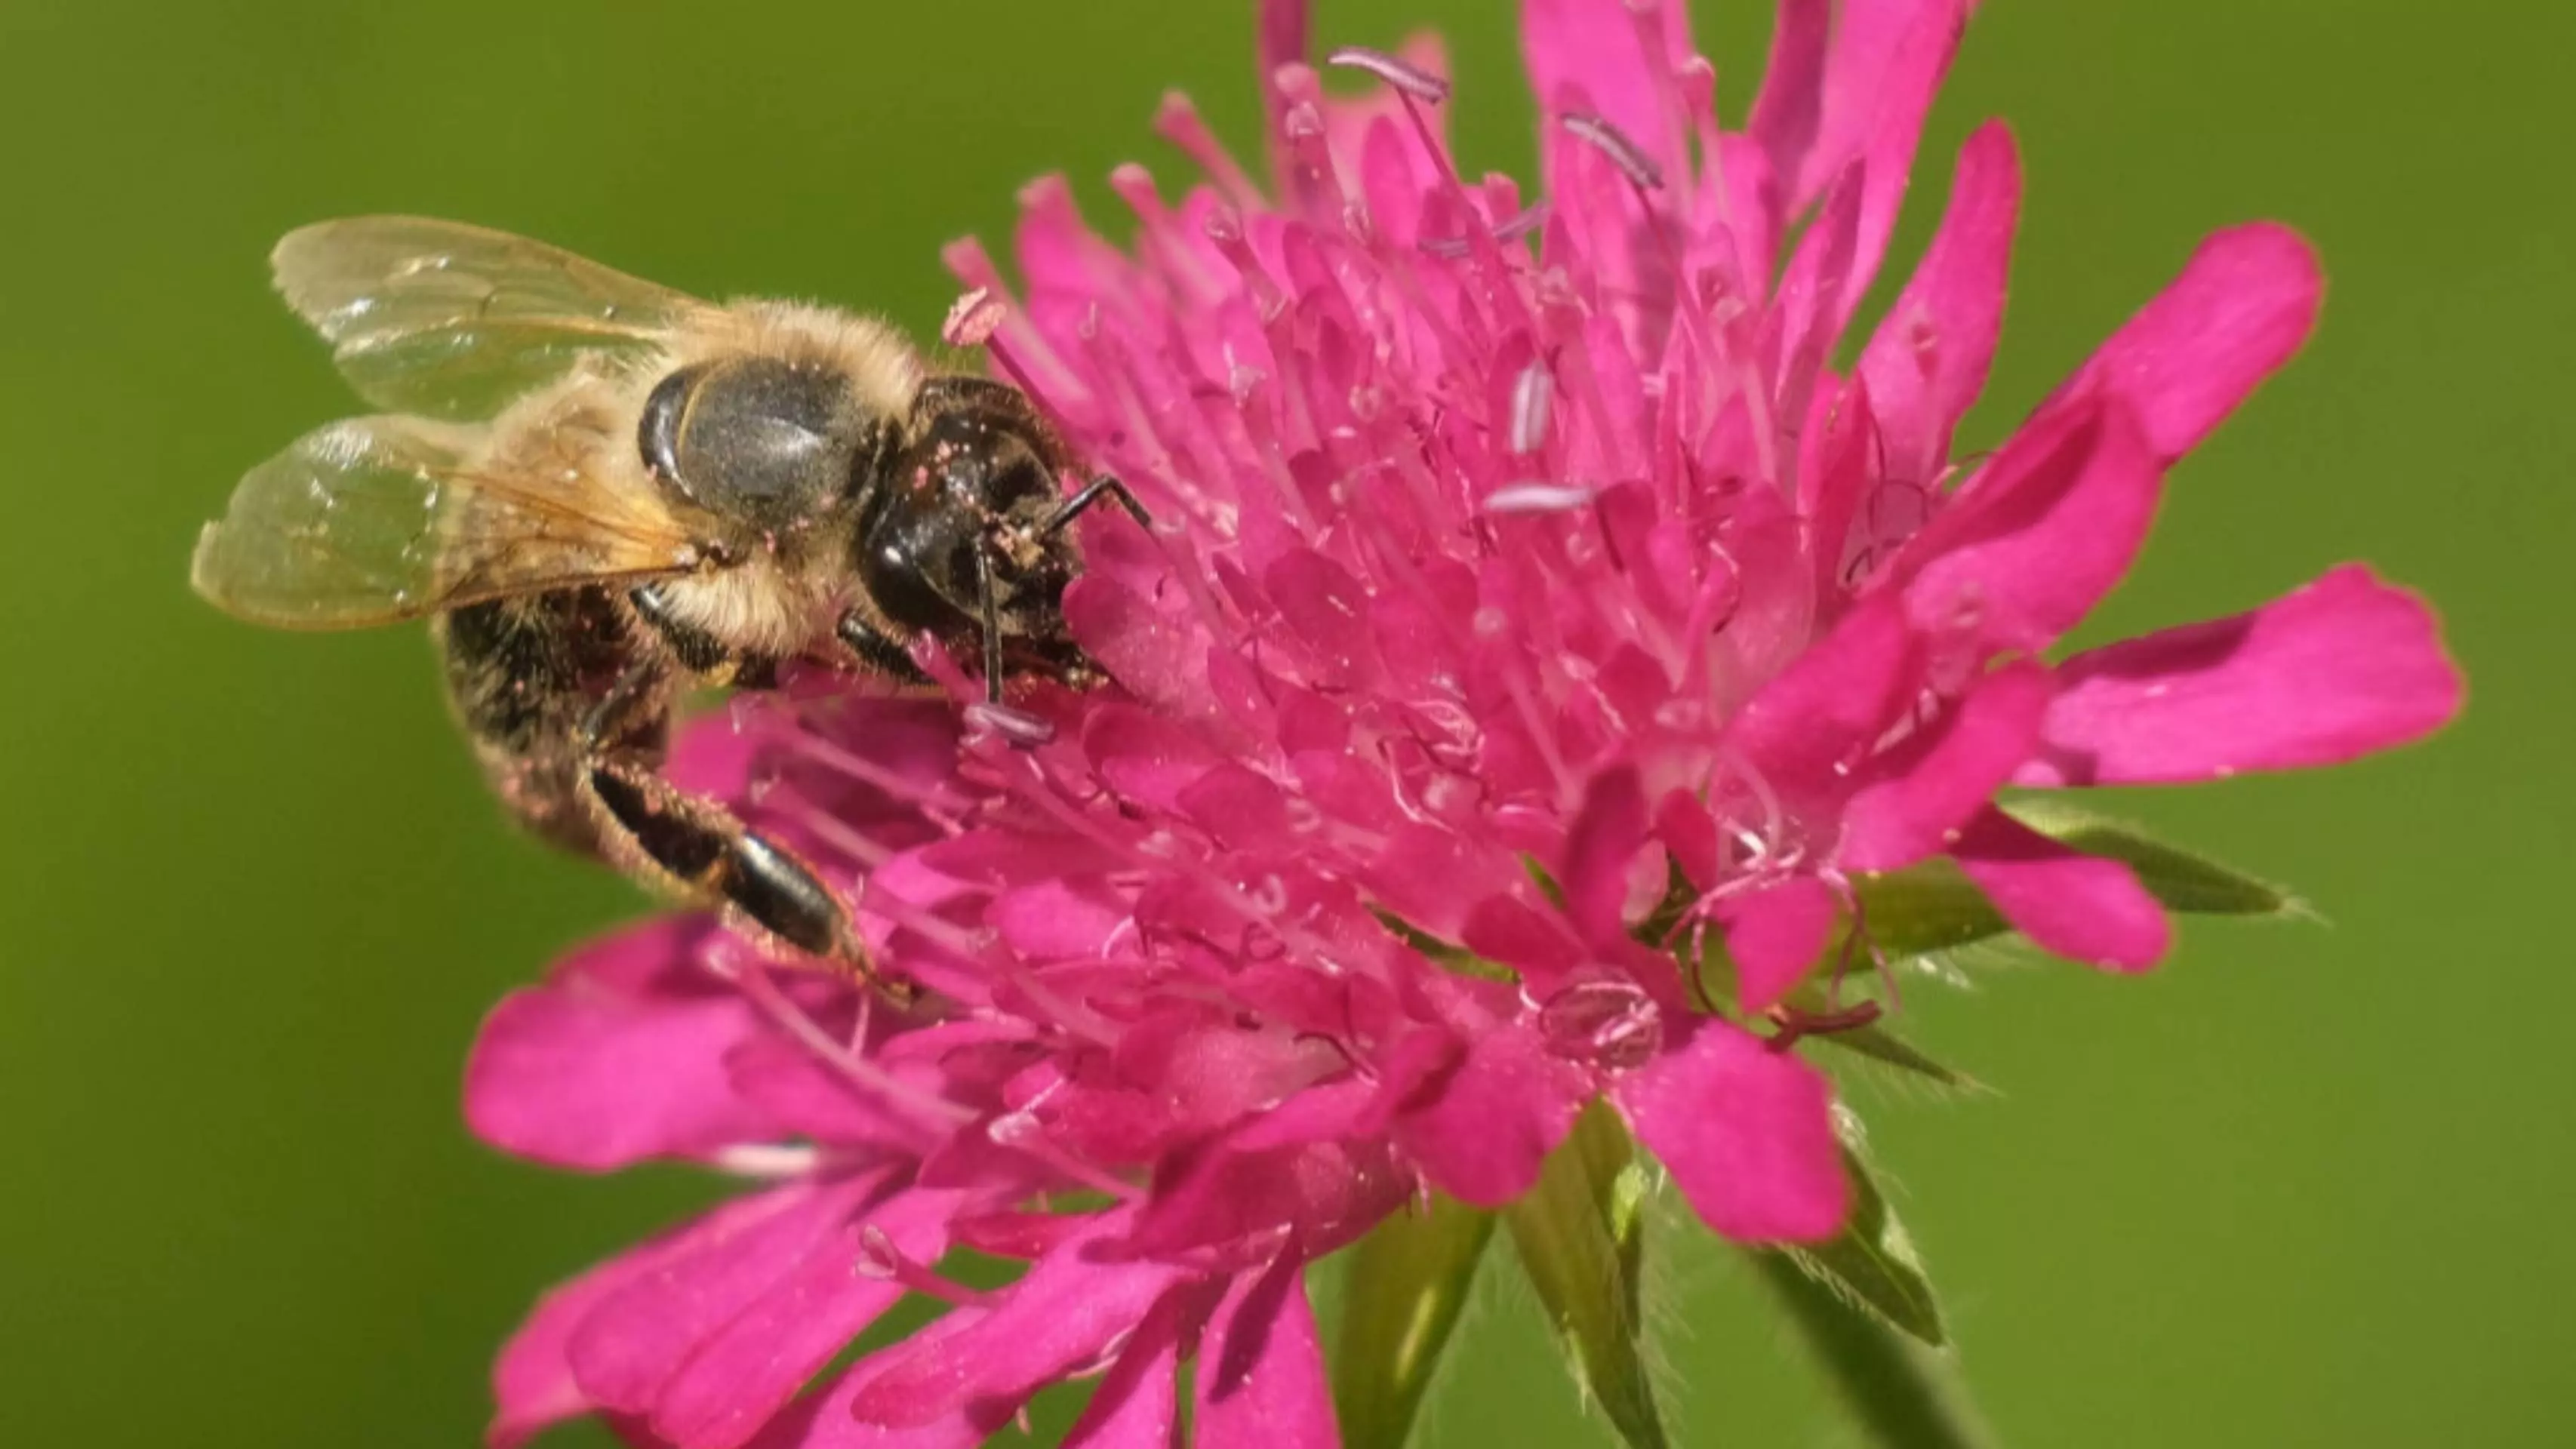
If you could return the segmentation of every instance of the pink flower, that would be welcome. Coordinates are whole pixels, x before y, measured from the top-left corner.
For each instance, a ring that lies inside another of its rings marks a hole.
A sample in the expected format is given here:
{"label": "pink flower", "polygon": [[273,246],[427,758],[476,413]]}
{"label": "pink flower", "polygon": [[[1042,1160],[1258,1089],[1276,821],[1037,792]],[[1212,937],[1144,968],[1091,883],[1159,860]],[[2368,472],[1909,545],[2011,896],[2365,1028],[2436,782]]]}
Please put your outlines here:
{"label": "pink flower", "polygon": [[[2051,661],[2050,650],[2122,576],[2143,540],[2167,470],[2305,338],[2319,285],[2305,244],[2271,225],[2225,231],[1988,458],[1954,460],[1951,438],[1995,351],[2019,182],[2012,139],[1997,125],[1970,138],[1935,242],[1846,375],[1830,366],[1886,249],[1926,107],[1960,37],[1966,0],[1788,0],[1749,128],[1723,132],[1679,4],[1527,0],[1524,42],[1543,111],[1543,187],[1459,177],[1441,139],[1436,46],[1333,57],[1376,78],[1359,99],[1328,98],[1307,58],[1303,5],[1271,0],[1260,28],[1272,182],[1258,187],[1176,99],[1159,124],[1209,178],[1168,202],[1139,167],[1112,177],[1142,228],[1132,253],[1089,232],[1060,181],[1029,189],[1016,297],[975,243],[951,251],[992,357],[1153,510],[1157,531],[1091,518],[1068,621],[1115,683],[1085,694],[1037,684],[1005,711],[832,690],[698,729],[679,767],[858,886],[882,959],[935,992],[933,1008],[902,1019],[840,985],[773,970],[705,925],[658,924],[580,953],[494,1014],[468,1081],[475,1129],[504,1148],[591,1171],[675,1157],[767,1179],[769,1186],[555,1291],[502,1358],[497,1444],[571,1412],[601,1412],[639,1444],[973,1443],[1048,1382],[1103,1375],[1074,1444],[1165,1443],[1189,1358],[1200,1443],[1330,1443],[1333,1423],[1301,1272],[1428,1189],[1488,1207],[1520,1198],[1587,1101],[1606,1099],[1711,1228],[1742,1241],[1817,1241],[1839,1229],[1849,1202],[1825,1078],[1756,1025],[1867,930],[1855,891],[1872,876],[1947,855],[2035,942],[2107,968],[2144,968],[2167,948],[2165,915],[2125,864],[2075,852],[1997,809],[1998,789],[2168,782],[2340,761],[2426,735],[2456,710],[2460,687],[2420,603],[2351,566],[2253,611]],[[931,1327],[809,1387],[828,1361],[906,1290],[953,1304]],[[929,1266],[958,1244],[1032,1263],[1008,1288],[970,1292]],[[1735,999],[1677,964],[1722,941]],[[962,702],[977,689],[934,649],[924,660]]]}

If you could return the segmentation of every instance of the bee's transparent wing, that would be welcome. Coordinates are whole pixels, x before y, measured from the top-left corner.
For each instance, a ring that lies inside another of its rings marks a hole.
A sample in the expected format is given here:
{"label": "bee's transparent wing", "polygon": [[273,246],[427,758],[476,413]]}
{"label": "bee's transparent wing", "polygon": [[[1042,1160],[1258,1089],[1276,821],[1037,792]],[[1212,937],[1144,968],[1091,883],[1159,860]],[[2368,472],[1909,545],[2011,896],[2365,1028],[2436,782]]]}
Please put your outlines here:
{"label": "bee's transparent wing", "polygon": [[378,408],[460,420],[491,416],[513,399],[566,372],[585,355],[649,352],[675,329],[714,310],[704,303],[535,241],[466,224],[412,217],[372,216],[323,222],[289,233],[271,254],[275,282],[291,307],[332,344],[338,367],[362,397]]}
{"label": "bee's transparent wing", "polygon": [[203,528],[193,558],[191,580],[199,594],[236,616],[273,626],[318,629],[354,627],[412,618],[483,600],[591,583],[626,583],[687,573],[703,565],[700,534],[655,498],[596,478],[552,438],[510,460],[479,457],[484,429],[382,416],[342,420],[308,434],[242,478],[222,519]]}

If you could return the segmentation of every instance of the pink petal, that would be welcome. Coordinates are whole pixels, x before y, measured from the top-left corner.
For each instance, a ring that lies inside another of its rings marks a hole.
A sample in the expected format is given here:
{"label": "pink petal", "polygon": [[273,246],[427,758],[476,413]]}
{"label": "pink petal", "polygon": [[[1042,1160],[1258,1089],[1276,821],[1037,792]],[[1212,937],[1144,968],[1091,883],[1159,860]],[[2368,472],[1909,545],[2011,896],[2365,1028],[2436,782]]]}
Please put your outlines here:
{"label": "pink petal", "polygon": [[629,1261],[649,1251],[640,1249],[550,1291],[502,1349],[491,1375],[496,1409],[483,1437],[489,1449],[514,1449],[549,1426],[590,1412],[592,1404],[579,1388],[563,1358],[563,1345],[583,1317],[599,1299],[626,1282]]}
{"label": "pink petal", "polygon": [[572,1342],[601,1308],[637,1284],[649,1282],[718,1243],[728,1241],[782,1215],[795,1212],[811,1199],[811,1189],[801,1184],[730,1201],[549,1291],[504,1347],[493,1369],[496,1416],[485,1437],[492,1449],[511,1449],[551,1423],[606,1407],[577,1381],[572,1361]]}
{"label": "pink petal", "polygon": [[490,1449],[513,1449],[548,1425],[592,1411],[596,1404],[577,1384],[568,1359],[569,1342],[585,1320],[604,1301],[667,1264],[692,1252],[704,1236],[724,1234],[783,1209],[781,1194],[762,1194],[726,1203],[707,1216],[639,1246],[547,1292],[500,1352],[492,1375],[497,1414],[485,1434]]}
{"label": "pink petal", "polygon": [[1587,941],[1598,943],[1624,934],[1629,869],[1646,838],[1646,804],[1635,770],[1621,766],[1595,777],[1569,833],[1559,886],[1567,915]]}
{"label": "pink petal", "polygon": [[1949,206],[1920,265],[1868,344],[1858,367],[1885,439],[1884,469],[1889,477],[1929,486],[1946,458],[1953,429],[1982,391],[2000,332],[2006,295],[2006,276],[2020,199],[2020,175],[2012,134],[1998,121],[1979,128],[1961,150]]}
{"label": "pink petal", "polygon": [[919,1117],[906,1115],[907,1105],[878,1092],[857,1090],[850,1078],[804,1045],[781,1034],[754,1037],[727,1055],[728,1075],[736,1094],[765,1111],[784,1131],[771,1136],[831,1143],[844,1151],[867,1147],[910,1155],[918,1151],[929,1132]]}
{"label": "pink petal", "polygon": [[1024,957],[1040,960],[1100,955],[1129,919],[1121,901],[1096,881],[1077,881],[1051,874],[1027,881],[1001,892],[987,913],[987,921],[1009,946]]}
{"label": "pink petal", "polygon": [[[731,1449],[744,1443],[814,1374],[903,1296],[906,1288],[890,1278],[870,1276],[862,1256],[889,1248],[916,1264],[934,1263],[947,1249],[946,1222],[959,1201],[954,1194],[914,1190],[876,1206],[797,1265],[794,1271],[694,1348],[659,1391],[650,1420],[656,1432],[687,1449]],[[882,1235],[880,1247],[861,1247],[861,1231]]]}
{"label": "pink petal", "polygon": [[2155,964],[2170,946],[2171,926],[2161,907],[2123,862],[2080,854],[1990,808],[1965,830],[1952,852],[1967,875],[2019,931],[2050,952],[2108,969],[2133,972]]}
{"label": "pink petal", "polygon": [[1847,806],[1839,860],[1852,870],[1877,871],[1897,869],[1943,851],[2032,752],[2054,687],[2047,671],[2035,662],[2025,661],[2004,667],[1980,682],[1923,747],[1894,768],[1897,772],[1858,791]]}
{"label": "pink petal", "polygon": [[2160,495],[2161,466],[2127,408],[2114,400],[2072,398],[2048,408],[2020,431],[1901,552],[1894,568],[1903,583],[1908,612],[1920,629],[1976,640],[1979,652],[2042,649],[2075,625],[2122,577],[2142,546]]}
{"label": "pink petal", "polygon": [[1311,1308],[1304,1287],[1302,1262],[1286,1256],[1261,1275],[1238,1278],[1220,1306],[1200,1358],[1194,1389],[1196,1441],[1202,1444],[1327,1449],[1340,1443]]}
{"label": "pink petal", "polygon": [[2293,355],[2312,329],[2323,287],[2316,260],[2304,238],[2278,224],[2258,223],[2218,232],[2204,242],[2179,277],[2103,345],[2069,385],[2070,390],[2094,385],[2126,397],[2139,416],[2156,456],[2169,461],[2194,447],[2272,372]]}
{"label": "pink petal", "polygon": [[[1965,0],[1903,0],[1898,9],[1911,12],[1903,34],[1884,71],[1870,80],[1869,89],[1876,106],[1860,150],[1866,176],[1856,255],[1846,284],[1836,332],[1873,281],[1905,195],[1925,117],[1960,44],[1966,21]],[[1865,0],[1847,10],[1846,25],[1861,25]]]}
{"label": "pink petal", "polygon": [[1863,598],[1834,627],[1761,688],[1728,725],[1728,741],[1773,787],[1784,790],[1829,788],[1884,733],[1916,694],[1920,662],[1916,636],[1907,626],[1899,601],[1883,594]]}
{"label": "pink petal", "polygon": [[1830,1116],[1830,1090],[1822,1075],[1790,1054],[1773,1052],[1750,1034],[1710,1020],[1647,1066],[1613,1083],[1610,1095],[1645,1146],[1662,1162],[1695,1210],[1714,1229],[1734,1241],[1819,1241],[1840,1230],[1851,1195]]}
{"label": "pink petal", "polygon": [[1824,118],[1825,76],[1834,27],[1834,0],[1779,0],[1768,57],[1747,130],[1759,146],[1782,193],[1774,212],[1803,212],[1810,194],[1810,177],[1830,173],[1831,164],[1811,166],[1810,160]]}
{"label": "pink petal", "polygon": [[992,1306],[955,1309],[930,1327],[861,1361],[851,1411],[864,1421],[896,1427],[926,1425],[983,1402],[1015,1407],[1037,1389],[1068,1376],[1138,1325],[1164,1292],[1182,1277],[1179,1269],[1152,1262],[1099,1261],[1093,1256],[1107,1240],[1123,1235],[1129,1223],[1125,1212],[1104,1214],[1048,1252],[1016,1283],[997,1292]]}
{"label": "pink petal", "polygon": [[1499,1207],[1519,1197],[1535,1183],[1545,1157],[1563,1138],[1590,1085],[1525,1030],[1500,1025],[1473,1033],[1456,1068],[1402,1115],[1396,1126],[1396,1142],[1434,1184],[1458,1199],[1481,1207]]}
{"label": "pink petal", "polygon": [[1854,299],[1846,293],[1854,274],[1868,177],[1856,163],[1835,177],[1817,216],[1801,237],[1777,289],[1771,319],[1779,334],[1776,362],[1780,383],[1774,405],[1784,417],[1804,415]]}
{"label": "pink petal", "polygon": [[1173,1449],[1180,1443],[1177,1384],[1181,1312],[1176,1295],[1167,1295],[1127,1342],[1063,1442],[1063,1449]]}
{"label": "pink petal", "polygon": [[1746,1013],[1758,1013],[1772,1006],[1814,964],[1831,937],[1839,908],[1830,889],[1814,877],[1796,877],[1778,885],[1731,899],[1720,910],[1728,953],[1737,967],[1739,1003]]}
{"label": "pink petal", "polygon": [[2058,670],[2062,688],[2043,726],[2042,758],[2024,767],[2016,781],[2033,786],[2196,782],[2246,771],[2331,765],[2427,736],[2460,708],[2464,683],[2442,648],[2434,615],[2415,595],[2381,582],[2365,567],[2349,564],[2262,608],[2230,618],[2183,626],[2076,655]]}
{"label": "pink petal", "polygon": [[1105,781],[1124,796],[1163,810],[1176,810],[1185,791],[1221,762],[1200,736],[1177,723],[1145,709],[1115,704],[1089,711],[1083,729],[1084,750]]}
{"label": "pink petal", "polygon": [[726,1052],[758,1031],[756,1016],[741,995],[705,974],[694,962],[694,942],[709,929],[703,921],[672,920],[647,925],[585,946],[556,965],[545,984],[511,993],[488,1016],[468,1061],[464,1112],[475,1135],[506,1151],[576,1169],[605,1170],[656,1157],[704,1155],[726,1146],[783,1135],[767,1113],[737,1095],[727,1077]]}
{"label": "pink petal", "polygon": [[[877,1182],[851,1180],[827,1184],[803,1184],[764,1195],[772,1210],[755,1219],[707,1223],[687,1248],[601,1303],[569,1341],[567,1355],[583,1391],[604,1407],[650,1417],[658,1433],[707,1449],[730,1449],[749,1437],[815,1370],[903,1291],[889,1280],[860,1278],[857,1215]],[[827,1340],[816,1344],[805,1329],[786,1337],[779,1325],[801,1317],[806,1309]],[[937,1234],[916,1223],[904,1223],[910,1247],[938,1249]],[[700,1356],[713,1350],[717,1359],[714,1377],[689,1377]],[[763,1362],[764,1339],[780,1338],[778,1363]]]}
{"label": "pink petal", "polygon": [[960,1409],[920,1425],[892,1428],[859,1420],[851,1409],[862,1374],[855,1367],[839,1376],[827,1390],[804,1396],[772,1418],[744,1449],[974,1449],[989,1442],[1012,1419],[1010,1409],[987,1406]]}
{"label": "pink petal", "polygon": [[1360,1115],[1380,1105],[1372,1084],[1356,1080],[1311,1088],[1190,1152],[1167,1158],[1125,1247],[1138,1254],[1171,1259],[1193,1254],[1230,1260],[1265,1251],[1285,1233],[1299,1233],[1320,1244],[1350,1236],[1401,1202],[1411,1183],[1391,1166],[1391,1150],[1379,1133],[1360,1133]]}
{"label": "pink petal", "polygon": [[1928,101],[1958,43],[1965,16],[1962,0],[1782,0],[1771,59],[1753,115],[1752,133],[1760,139],[1786,192],[1786,213],[1802,213],[1838,173],[1857,159],[1884,176],[1889,195],[1872,199],[1872,215],[1891,220]]}
{"label": "pink petal", "polygon": [[1193,625],[1101,574],[1091,572],[1068,587],[1063,601],[1068,628],[1084,650],[1117,680],[1148,703],[1183,719],[1213,715],[1207,662],[1208,642]]}

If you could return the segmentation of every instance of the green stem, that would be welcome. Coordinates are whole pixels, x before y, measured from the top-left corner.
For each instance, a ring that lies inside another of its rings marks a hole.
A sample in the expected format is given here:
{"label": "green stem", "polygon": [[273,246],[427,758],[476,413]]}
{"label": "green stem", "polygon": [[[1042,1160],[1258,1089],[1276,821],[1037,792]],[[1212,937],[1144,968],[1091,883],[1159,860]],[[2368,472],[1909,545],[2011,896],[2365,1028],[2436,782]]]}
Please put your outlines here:
{"label": "green stem", "polygon": [[1949,1352],[1924,1347],[1845,1303],[1832,1289],[1782,1253],[1757,1249],[1746,1252],[1832,1381],[1850,1413],[1883,1449],[1996,1449],[1996,1440],[1970,1401]]}

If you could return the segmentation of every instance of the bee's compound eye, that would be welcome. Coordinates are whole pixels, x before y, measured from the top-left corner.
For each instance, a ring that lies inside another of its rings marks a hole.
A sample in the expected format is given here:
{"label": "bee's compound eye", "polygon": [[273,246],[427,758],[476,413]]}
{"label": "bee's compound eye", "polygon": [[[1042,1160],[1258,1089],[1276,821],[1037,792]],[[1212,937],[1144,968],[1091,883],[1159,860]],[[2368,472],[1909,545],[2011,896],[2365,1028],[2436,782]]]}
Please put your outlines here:
{"label": "bee's compound eye", "polygon": [[685,494],[689,491],[680,474],[678,455],[679,436],[689,397],[705,369],[699,366],[677,370],[661,380],[648,395],[639,424],[638,443],[644,464],[657,480]]}
{"label": "bee's compound eye", "polygon": [[825,506],[847,491],[866,423],[848,380],[834,369],[765,357],[744,357],[686,367],[665,377],[649,394],[639,424],[638,441],[643,460],[656,478],[703,507],[767,527],[785,527]]}

